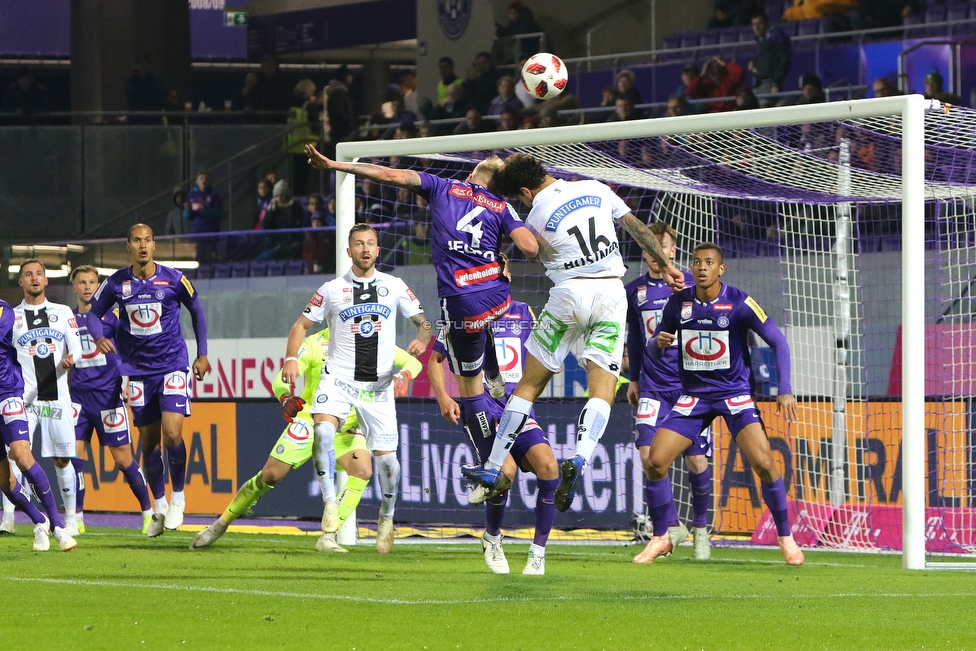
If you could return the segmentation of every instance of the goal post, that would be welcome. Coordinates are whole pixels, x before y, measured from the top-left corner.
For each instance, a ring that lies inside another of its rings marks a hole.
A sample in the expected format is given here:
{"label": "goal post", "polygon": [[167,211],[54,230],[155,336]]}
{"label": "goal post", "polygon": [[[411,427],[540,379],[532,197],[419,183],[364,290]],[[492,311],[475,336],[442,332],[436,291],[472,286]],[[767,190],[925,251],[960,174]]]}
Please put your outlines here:
{"label": "goal post", "polygon": [[[786,219],[795,206],[824,206],[822,219],[830,223],[830,251],[806,250],[801,239],[782,255],[783,265],[794,265],[801,276],[805,258],[833,256],[820,272],[829,274],[835,317],[832,346],[813,353],[831,359],[834,382],[832,391],[821,396],[832,404],[825,439],[832,440],[824,505],[842,507],[854,470],[844,471],[865,451],[849,449],[847,430],[866,415],[846,413],[848,403],[860,399],[847,384],[853,364],[864,364],[863,351],[847,350],[844,340],[865,336],[845,317],[861,308],[849,292],[858,271],[851,255],[855,250],[852,215],[857,197],[900,205],[900,345],[900,416],[902,483],[901,511],[903,566],[908,569],[926,568],[926,455],[932,456],[926,445],[926,312],[918,307],[926,302],[926,198],[953,199],[955,190],[926,185],[926,113],[942,109],[941,104],[913,95],[724,113],[492,133],[341,143],[337,147],[338,161],[375,160],[388,165],[390,157],[473,162],[495,151],[503,157],[518,150],[532,153],[563,177],[587,177],[656,193],[652,214],[690,215],[687,230],[678,234],[690,240],[709,232],[703,221],[715,207],[708,193],[721,185],[721,171],[763,166],[761,173],[742,174],[748,184],[728,194],[749,201],[770,201],[778,205],[778,220]],[[784,147],[766,146],[762,130],[824,123],[867,126],[900,145],[900,176],[850,167],[850,145],[838,137],[836,161]],[[350,269],[344,235],[356,221],[356,183],[352,174],[336,173],[337,224],[336,267],[338,275]],[[593,143],[666,143],[686,156],[682,167],[645,169],[636,158]],[[808,221],[812,209],[797,208],[796,219]],[[784,285],[804,282],[791,277],[783,279]],[[804,166],[802,175],[796,172],[797,160]],[[878,479],[858,474],[857,481]],[[976,495],[969,506],[976,508]]]}

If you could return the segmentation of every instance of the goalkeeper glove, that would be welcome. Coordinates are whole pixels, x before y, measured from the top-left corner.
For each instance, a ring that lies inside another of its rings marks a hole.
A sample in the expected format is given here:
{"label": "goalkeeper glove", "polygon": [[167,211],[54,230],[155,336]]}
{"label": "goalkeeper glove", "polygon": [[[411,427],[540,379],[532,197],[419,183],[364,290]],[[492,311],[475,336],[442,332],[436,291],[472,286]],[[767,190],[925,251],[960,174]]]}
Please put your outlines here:
{"label": "goalkeeper glove", "polygon": [[402,397],[406,396],[409,384],[413,377],[409,370],[404,369],[393,376],[394,392],[394,397]]}
{"label": "goalkeeper glove", "polygon": [[287,394],[281,397],[282,414],[283,418],[289,423],[293,423],[295,418],[299,412],[303,409],[305,402],[301,397]]}

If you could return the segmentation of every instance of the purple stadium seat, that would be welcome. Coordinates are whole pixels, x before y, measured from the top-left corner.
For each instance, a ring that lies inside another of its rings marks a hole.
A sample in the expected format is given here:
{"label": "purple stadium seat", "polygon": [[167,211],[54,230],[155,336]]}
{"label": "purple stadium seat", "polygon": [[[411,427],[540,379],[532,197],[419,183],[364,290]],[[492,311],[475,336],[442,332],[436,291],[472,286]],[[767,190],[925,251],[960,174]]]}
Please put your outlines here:
{"label": "purple stadium seat", "polygon": [[282,260],[280,261],[269,261],[268,266],[268,276],[281,276],[285,275],[286,261]]}
{"label": "purple stadium seat", "polygon": [[719,43],[726,44],[738,43],[739,37],[739,33],[738,28],[734,27],[720,29],[719,38]]}
{"label": "purple stadium seat", "polygon": [[304,260],[292,260],[287,262],[285,274],[290,276],[299,275],[304,275],[306,271],[306,264]]}
{"label": "purple stadium seat", "polygon": [[743,26],[738,28],[738,42],[743,43],[751,43],[755,42],[755,35],[751,26]]}
{"label": "purple stadium seat", "polygon": [[[671,50],[681,47],[681,34],[672,34],[665,37],[662,42],[662,49]],[[673,61],[682,60],[684,57],[679,53],[669,53],[661,56],[661,61]]]}
{"label": "purple stadium seat", "polygon": [[230,278],[232,273],[232,263],[219,263],[214,265],[213,278],[216,279]]}
{"label": "purple stadium seat", "polygon": [[[945,22],[946,18],[946,6],[928,7],[924,13],[924,23],[928,24]],[[942,27],[926,27],[925,32],[926,36],[939,36],[948,34],[948,27],[940,26]]]}
{"label": "purple stadium seat", "polygon": [[973,32],[973,25],[961,22],[967,20],[970,16],[970,5],[966,3],[955,3],[947,6],[946,11],[946,21],[953,23],[961,23],[952,25],[950,28],[953,34]]}
{"label": "purple stadium seat", "polygon": [[201,264],[196,271],[196,279],[208,279],[213,277],[214,268],[214,264]]}
{"label": "purple stadium seat", "polygon": [[268,262],[264,261],[251,261],[249,267],[249,273],[250,277],[264,277],[267,275],[268,267]]}
{"label": "purple stadium seat", "polygon": [[236,278],[247,277],[249,274],[249,262],[236,262],[232,264],[231,273],[231,277]]}
{"label": "purple stadium seat", "polygon": [[700,32],[686,32],[681,34],[680,47],[685,48],[693,48],[698,47],[700,40]]}
{"label": "purple stadium seat", "polygon": [[718,44],[719,40],[719,30],[708,30],[700,33],[700,47],[712,47]]}
{"label": "purple stadium seat", "polygon": [[784,21],[775,26],[777,26],[780,29],[787,35],[790,37],[793,37],[797,35],[798,23],[797,21]]}
{"label": "purple stadium seat", "polygon": [[820,29],[820,19],[811,19],[807,20],[797,21],[797,36],[804,36],[818,34]]}

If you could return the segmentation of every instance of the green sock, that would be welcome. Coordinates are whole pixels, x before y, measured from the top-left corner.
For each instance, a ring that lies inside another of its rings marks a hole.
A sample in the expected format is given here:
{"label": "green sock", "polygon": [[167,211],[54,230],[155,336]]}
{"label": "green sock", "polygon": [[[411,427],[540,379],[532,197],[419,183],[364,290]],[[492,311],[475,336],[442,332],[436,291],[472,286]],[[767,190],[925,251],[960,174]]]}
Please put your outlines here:
{"label": "green sock", "polygon": [[340,528],[357,507],[360,501],[363,492],[368,485],[368,481],[353,476],[349,476],[345,485],[338,499],[338,510],[339,524]]}
{"label": "green sock", "polygon": [[260,472],[243,484],[238,492],[220,517],[221,522],[225,525],[228,525],[238,518],[246,513],[260,498],[265,493],[273,487],[265,483],[261,478]]}

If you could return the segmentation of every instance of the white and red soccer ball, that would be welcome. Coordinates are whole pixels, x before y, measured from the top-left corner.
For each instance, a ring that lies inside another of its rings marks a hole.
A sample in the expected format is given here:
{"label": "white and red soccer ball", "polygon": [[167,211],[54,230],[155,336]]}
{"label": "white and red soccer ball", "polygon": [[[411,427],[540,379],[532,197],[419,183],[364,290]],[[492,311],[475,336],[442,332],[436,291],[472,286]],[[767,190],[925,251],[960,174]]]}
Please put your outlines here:
{"label": "white and red soccer ball", "polygon": [[549,53],[538,53],[528,58],[521,70],[521,80],[523,85],[530,94],[542,100],[549,99],[557,96],[567,87],[568,75],[564,62],[558,57]]}

